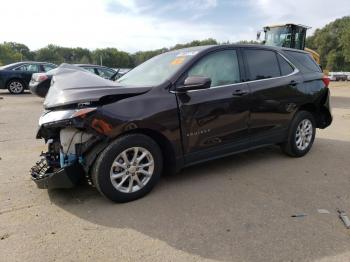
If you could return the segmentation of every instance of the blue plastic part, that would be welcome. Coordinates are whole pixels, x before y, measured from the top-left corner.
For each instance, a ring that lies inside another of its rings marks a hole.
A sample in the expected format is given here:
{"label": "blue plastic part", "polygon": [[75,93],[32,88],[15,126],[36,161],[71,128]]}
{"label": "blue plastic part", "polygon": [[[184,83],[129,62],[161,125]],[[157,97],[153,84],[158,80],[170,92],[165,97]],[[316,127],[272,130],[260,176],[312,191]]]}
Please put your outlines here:
{"label": "blue plastic part", "polygon": [[[78,160],[77,156],[74,154],[64,154],[61,150],[60,155],[60,164],[61,168],[72,165],[73,164]],[[80,160],[79,161],[80,163]]]}

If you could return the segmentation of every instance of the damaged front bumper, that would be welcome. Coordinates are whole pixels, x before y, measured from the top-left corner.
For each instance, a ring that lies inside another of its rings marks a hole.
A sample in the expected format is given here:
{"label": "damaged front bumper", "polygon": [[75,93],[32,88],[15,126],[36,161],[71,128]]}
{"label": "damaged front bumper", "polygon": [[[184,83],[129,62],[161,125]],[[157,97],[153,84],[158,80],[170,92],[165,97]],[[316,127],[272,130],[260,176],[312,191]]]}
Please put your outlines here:
{"label": "damaged front bumper", "polygon": [[84,170],[81,165],[77,162],[71,165],[60,168],[54,168],[49,166],[45,157],[44,157],[39,161],[37,162],[35,166],[32,167],[30,171],[32,179],[36,184],[38,188],[43,189],[66,188],[71,188],[77,185],[84,175]]}
{"label": "damaged front bumper", "polygon": [[[80,111],[76,110],[69,110],[57,112],[47,113],[42,116],[39,123],[40,126],[37,134],[37,138],[44,138],[48,146],[47,152],[41,154],[41,159],[31,168],[30,173],[32,180],[36,183],[37,187],[42,189],[65,188],[71,188],[78,184],[81,179],[87,176],[91,162],[86,160],[89,155],[89,151],[91,151],[102,137],[90,130],[90,133],[84,126],[84,119],[79,119],[69,116]],[[89,112],[86,108],[84,112]]]}

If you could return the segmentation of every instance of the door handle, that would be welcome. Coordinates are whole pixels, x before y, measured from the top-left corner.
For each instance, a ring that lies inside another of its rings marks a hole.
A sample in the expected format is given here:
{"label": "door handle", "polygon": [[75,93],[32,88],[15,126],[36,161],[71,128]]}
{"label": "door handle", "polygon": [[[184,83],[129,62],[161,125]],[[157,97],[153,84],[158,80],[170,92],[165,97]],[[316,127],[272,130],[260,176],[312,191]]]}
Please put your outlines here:
{"label": "door handle", "polygon": [[235,90],[234,91],[232,94],[234,96],[242,96],[248,94],[248,91],[243,90],[239,89]]}

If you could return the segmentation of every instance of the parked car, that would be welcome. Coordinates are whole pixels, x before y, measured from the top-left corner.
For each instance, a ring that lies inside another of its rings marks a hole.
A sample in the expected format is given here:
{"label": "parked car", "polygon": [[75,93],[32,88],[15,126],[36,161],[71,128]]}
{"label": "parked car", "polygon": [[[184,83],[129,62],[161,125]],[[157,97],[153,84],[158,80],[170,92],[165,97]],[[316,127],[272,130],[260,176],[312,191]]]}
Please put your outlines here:
{"label": "parked car", "polygon": [[[57,71],[53,70],[45,73],[39,73],[33,74],[31,80],[29,84],[30,91],[34,94],[40,97],[45,97],[50,87],[52,76],[52,75]],[[113,81],[119,77],[118,72],[119,71],[103,66],[84,64],[77,64],[75,65],[86,70],[103,78],[108,79]]]}
{"label": "parked car", "polygon": [[337,79],[335,75],[331,73],[330,72],[328,76],[331,82],[332,81],[336,81]]}
{"label": "parked car", "polygon": [[118,76],[115,78],[118,79],[122,76],[124,75],[132,69],[130,68],[114,68],[114,70],[118,71]]}
{"label": "parked car", "polygon": [[342,72],[330,72],[329,75],[329,79],[332,81],[347,81],[348,79],[348,75]]}
{"label": "parked car", "polygon": [[48,151],[42,154],[42,158],[31,170],[32,178],[39,188],[63,188],[72,187],[81,179],[87,179],[102,195],[116,202],[124,202],[137,199],[150,192],[164,172],[174,172],[191,165],[259,147],[278,144],[288,156],[301,157],[308,153],[313,144],[317,128],[326,128],[332,121],[329,105],[329,78],[324,78],[321,69],[307,52],[293,49],[253,45],[219,45],[182,49],[161,54],[136,67],[115,83],[81,71],[72,72],[64,68],[59,68],[44,102],[45,111],[40,118],[37,138],[48,142]]}
{"label": "parked car", "polygon": [[46,72],[53,69],[57,67],[57,65],[51,63],[41,62],[35,62],[29,61],[27,62],[20,62],[7,65],[0,68],[0,89],[8,89],[10,93],[17,94],[23,93],[25,89],[27,89],[33,73]]}

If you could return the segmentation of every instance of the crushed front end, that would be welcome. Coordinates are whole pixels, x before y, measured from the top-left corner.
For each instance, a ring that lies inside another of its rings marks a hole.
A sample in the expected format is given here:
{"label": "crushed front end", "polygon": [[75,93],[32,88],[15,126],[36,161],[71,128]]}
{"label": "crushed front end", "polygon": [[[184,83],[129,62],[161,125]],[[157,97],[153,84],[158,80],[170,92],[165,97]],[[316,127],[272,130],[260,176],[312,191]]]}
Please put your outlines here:
{"label": "crushed front end", "polygon": [[84,108],[73,110],[60,110],[43,113],[39,121],[39,129],[37,134],[37,138],[44,138],[48,148],[47,152],[41,152],[41,158],[30,170],[32,180],[37,184],[38,188],[46,189],[59,188],[69,188],[73,187],[84,177],[88,177],[88,173],[90,161],[85,159],[89,157],[89,153],[91,154],[92,149],[98,142],[102,140],[102,136],[92,128],[89,127],[90,117],[97,108]]}
{"label": "crushed front end", "polygon": [[148,92],[151,87],[141,87],[125,88],[118,83],[104,79],[81,68],[71,65],[63,64],[58,67],[53,75],[49,91],[45,98],[44,105],[45,111],[40,118],[37,139],[44,139],[48,147],[47,152],[42,152],[40,160],[30,170],[33,181],[41,188],[69,188],[78,183],[81,178],[85,176],[90,183],[90,169],[98,155],[116,135],[114,128],[125,121],[115,117],[115,113],[121,110],[125,115],[129,112],[128,108],[121,106],[118,111],[115,107],[109,107],[109,110],[104,111],[103,107],[108,107],[109,104],[114,104],[121,100]]}

